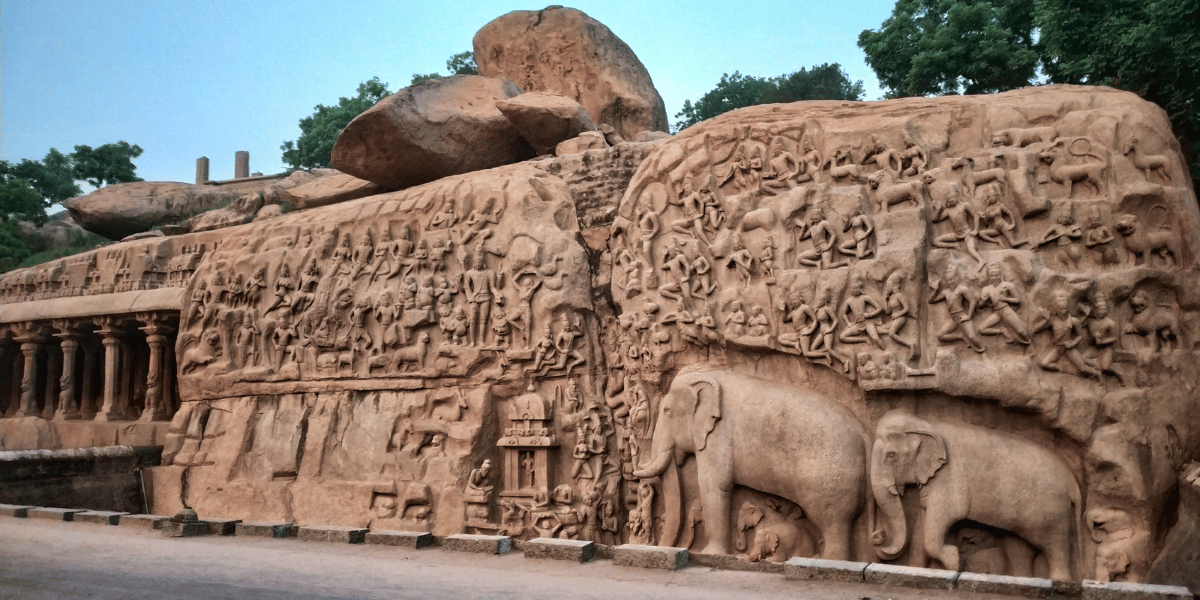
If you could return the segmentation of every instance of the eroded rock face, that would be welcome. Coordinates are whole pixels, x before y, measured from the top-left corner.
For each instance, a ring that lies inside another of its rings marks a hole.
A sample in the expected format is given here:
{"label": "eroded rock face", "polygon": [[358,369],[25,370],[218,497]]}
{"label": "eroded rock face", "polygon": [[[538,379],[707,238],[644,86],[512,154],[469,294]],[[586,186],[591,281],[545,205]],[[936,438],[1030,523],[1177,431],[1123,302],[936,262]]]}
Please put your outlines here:
{"label": "eroded rock face", "polygon": [[134,182],[107,186],[87,195],[67,200],[64,204],[75,221],[83,228],[108,238],[116,240],[163,225],[182,221],[214,205],[230,201],[241,194],[208,187],[176,182]]}
{"label": "eroded rock face", "polygon": [[547,154],[552,152],[559,143],[576,136],[585,131],[593,131],[597,128],[588,113],[578,102],[561,95],[543,92],[528,92],[509,100],[498,102],[497,107],[531,145],[538,154]]}
{"label": "eroded rock face", "polygon": [[574,8],[550,7],[539,11],[513,11],[485,25],[474,37],[474,54],[481,76],[509,78],[525,91],[545,91],[572,98],[585,107],[594,121],[612,125],[623,138],[632,140],[638,132],[649,130],[667,131],[668,123],[664,105],[648,73],[629,46],[604,25]]}
{"label": "eroded rock face", "polygon": [[281,199],[289,203],[298,209],[305,209],[328,205],[373,195],[384,192],[389,190],[373,183],[344,173],[336,173],[280,192]]}
{"label": "eroded rock face", "polygon": [[391,189],[403,189],[445,177],[515,163],[532,157],[534,153],[519,133],[496,107],[496,103],[521,94],[521,88],[506,79],[476,76],[454,76],[430,80],[398,91],[354,119],[340,134],[332,152],[332,166],[343,172]]}

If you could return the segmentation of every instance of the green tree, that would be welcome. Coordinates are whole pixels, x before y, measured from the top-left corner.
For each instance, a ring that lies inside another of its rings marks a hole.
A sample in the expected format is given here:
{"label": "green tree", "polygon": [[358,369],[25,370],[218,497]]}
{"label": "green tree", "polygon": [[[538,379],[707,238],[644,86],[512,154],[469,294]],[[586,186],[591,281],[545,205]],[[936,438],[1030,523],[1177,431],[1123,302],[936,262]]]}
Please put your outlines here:
{"label": "green tree", "polygon": [[1200,4],[1194,0],[898,0],[891,16],[876,30],[862,31],[858,43],[889,97],[967,93],[992,93],[1028,85],[1042,77],[1052,83],[1107,85],[1129,91],[1165,108],[1189,161],[1193,179],[1200,177],[1200,79],[1200,35],[1195,24],[1200,23]]}
{"label": "green tree", "polygon": [[52,147],[40,162],[27,159],[23,159],[11,168],[11,175],[28,183],[40,196],[45,208],[83,193],[76,181],[74,164],[71,156],[63,153]]}
{"label": "green tree", "polygon": [[[467,51],[452,55],[446,62],[447,69],[451,75],[477,75],[478,71],[473,52]],[[415,85],[422,82],[443,77],[440,73],[430,73],[428,74],[413,74],[410,85]]]}
{"label": "green tree", "polygon": [[858,43],[889,97],[963,93],[972,94],[992,93],[1029,85],[1036,75],[1039,57],[1033,42],[1034,0],[898,0],[892,14],[878,30],[867,30],[860,33]]}
{"label": "green tree", "polygon": [[116,143],[108,143],[95,148],[85,145],[77,145],[70,158],[74,178],[85,181],[97,188],[118,183],[141,181],[136,175],[136,167],[131,160],[143,154],[143,150],[140,146],[121,141]]}
{"label": "green tree", "polygon": [[674,127],[680,130],[734,109],[760,104],[809,100],[837,99],[842,100],[861,100],[863,93],[862,81],[852,82],[838,63],[826,63],[810,68],[772,78],[765,78],[743,75],[737,71],[731,75],[725,73],[715,87],[694,103],[686,99],[681,111],[674,116],[678,119]]}
{"label": "green tree", "polygon": [[284,142],[280,147],[283,151],[282,160],[293,168],[313,168],[330,166],[332,149],[340,132],[357,116],[379,102],[391,93],[387,88],[387,84],[376,77],[359,84],[356,96],[351,98],[341,97],[335,106],[316,105],[314,114],[300,120],[299,125],[301,134],[297,140]]}

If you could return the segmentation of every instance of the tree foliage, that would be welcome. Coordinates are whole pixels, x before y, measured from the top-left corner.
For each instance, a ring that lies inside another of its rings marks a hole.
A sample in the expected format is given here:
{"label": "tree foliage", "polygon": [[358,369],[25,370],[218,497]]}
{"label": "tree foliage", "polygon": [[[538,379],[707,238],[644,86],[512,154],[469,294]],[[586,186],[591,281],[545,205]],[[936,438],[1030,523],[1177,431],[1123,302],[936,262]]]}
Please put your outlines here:
{"label": "tree foliage", "polygon": [[676,129],[682,129],[735,109],[759,104],[831,99],[842,100],[861,100],[863,93],[862,81],[851,81],[838,63],[826,63],[810,68],[803,68],[793,73],[770,78],[764,78],[744,75],[737,71],[731,75],[724,73],[714,89],[708,92],[694,103],[686,99],[681,110],[677,115]]}
{"label": "tree foliage", "polygon": [[[472,51],[465,51],[451,56],[446,62],[446,66],[450,75],[478,75],[478,70],[474,55]],[[410,85],[414,85],[426,81],[443,77],[440,73],[430,73],[428,74],[413,74]]]}
{"label": "tree foliage", "polygon": [[136,175],[136,167],[131,160],[143,154],[143,150],[140,146],[121,141],[116,143],[108,143],[95,148],[85,145],[77,145],[71,156],[72,172],[75,179],[83,180],[97,188],[118,183],[141,181]]}
{"label": "tree foliage", "polygon": [[391,93],[387,88],[387,84],[376,77],[370,80],[360,83],[354,97],[341,97],[335,106],[316,105],[314,114],[300,120],[299,125],[302,134],[294,141],[286,141],[280,146],[283,151],[282,160],[293,168],[313,168],[330,166],[332,149],[340,132],[357,116],[373,106]]}
{"label": "tree foliage", "polygon": [[1165,108],[1189,159],[1193,180],[1200,175],[1200,71],[1195,66],[1200,63],[1200,4],[1194,0],[898,0],[891,16],[877,30],[861,31],[858,43],[889,97],[967,93],[993,93],[1039,82],[1106,85],[1130,91]]}

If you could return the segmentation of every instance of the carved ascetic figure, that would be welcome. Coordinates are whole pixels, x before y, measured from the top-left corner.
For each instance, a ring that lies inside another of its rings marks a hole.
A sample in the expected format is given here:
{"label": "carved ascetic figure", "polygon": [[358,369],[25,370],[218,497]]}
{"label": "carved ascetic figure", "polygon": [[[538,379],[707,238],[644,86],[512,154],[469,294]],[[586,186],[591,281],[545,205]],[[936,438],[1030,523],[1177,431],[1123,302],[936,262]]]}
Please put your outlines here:
{"label": "carved ascetic figure", "polygon": [[1002,266],[996,262],[988,266],[988,281],[981,291],[980,305],[990,307],[993,312],[980,325],[978,332],[985,335],[1002,335],[1011,343],[1015,342],[1028,346],[1032,342],[1023,319],[1018,315],[1014,306],[1022,302],[1013,283],[1004,280]]}
{"label": "carved ascetic figure", "polygon": [[[968,425],[923,420],[904,410],[892,410],[880,418],[871,455],[870,480],[883,528],[872,533],[879,557],[886,560],[897,558],[907,543],[909,530],[901,500],[907,486],[919,486],[924,532],[923,539],[912,541],[948,570],[959,571],[959,548],[945,542],[947,532],[957,521],[970,520],[1014,533],[1044,553],[1048,560],[1050,578],[1059,581],[1073,580],[1071,565],[1080,558],[1081,496],[1075,477],[1063,461],[1046,448],[1010,434]],[[1013,565],[1017,574],[1032,575],[1032,565]]]}
{"label": "carved ascetic figure", "polygon": [[1085,337],[1082,321],[1071,312],[1073,306],[1070,293],[1064,290],[1057,290],[1054,295],[1053,307],[1049,311],[1043,310],[1033,322],[1031,329],[1034,334],[1048,329],[1050,333],[1050,350],[1038,359],[1038,363],[1043,369],[1055,371],[1060,370],[1059,361],[1064,357],[1070,362],[1083,374],[1091,376],[1099,376],[1099,372],[1093,364],[1083,356],[1080,346]]}
{"label": "carved ascetic figure", "polygon": [[930,304],[942,301],[946,301],[949,318],[937,335],[939,341],[946,343],[962,340],[978,353],[983,353],[986,349],[978,335],[973,319],[978,300],[972,290],[966,286],[961,275],[953,265],[948,265],[946,271],[946,280],[944,284],[940,278],[931,282],[931,295],[929,300]]}
{"label": "carved ascetic figure", "polygon": [[896,342],[910,349],[914,348],[915,344],[899,336],[910,317],[910,307],[906,296],[903,291],[903,276],[901,272],[897,271],[889,275],[884,286],[884,311],[890,318],[886,328],[887,335]]}
{"label": "carved ascetic figure", "polygon": [[954,182],[941,178],[941,169],[933,169],[924,175],[934,202],[934,214],[931,220],[935,223],[944,220],[949,220],[952,231],[935,237],[932,241],[933,246],[941,248],[957,249],[961,241],[964,245],[967,253],[982,267],[984,263],[976,248],[976,239],[979,234],[979,214],[964,200],[960,187]]}
{"label": "carved ascetic figure", "polygon": [[[799,504],[823,536],[822,558],[846,560],[852,556],[853,522],[864,509],[865,487],[866,434],[858,420],[841,404],[814,391],[765,380],[732,371],[693,371],[677,376],[661,401],[649,456],[651,462],[633,473],[642,480],[663,476],[672,463],[680,467],[688,455],[695,455],[705,529],[711,534],[703,553],[728,554],[731,531],[730,491],[736,484],[780,496]],[[665,522],[678,525],[681,508],[678,490],[664,489]],[[675,534],[666,527],[660,545],[673,545]],[[760,440],[772,440],[771,448],[763,448]]]}
{"label": "carved ascetic figure", "polygon": [[882,350],[886,350],[886,346],[879,335],[874,318],[883,312],[883,308],[876,299],[865,293],[861,274],[851,273],[849,280],[847,295],[841,306],[840,313],[844,326],[838,337],[839,341],[850,344],[870,341],[874,343]]}

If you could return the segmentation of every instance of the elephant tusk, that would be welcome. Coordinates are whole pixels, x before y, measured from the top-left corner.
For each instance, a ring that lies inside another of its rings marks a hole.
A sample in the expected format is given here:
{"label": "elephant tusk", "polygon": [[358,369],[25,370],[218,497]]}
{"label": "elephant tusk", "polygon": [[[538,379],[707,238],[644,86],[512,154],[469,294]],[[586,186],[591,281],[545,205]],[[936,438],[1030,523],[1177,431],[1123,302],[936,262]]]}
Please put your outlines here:
{"label": "elephant tusk", "polygon": [[892,495],[900,497],[902,493],[895,484],[894,484],[887,487],[887,491]]}

